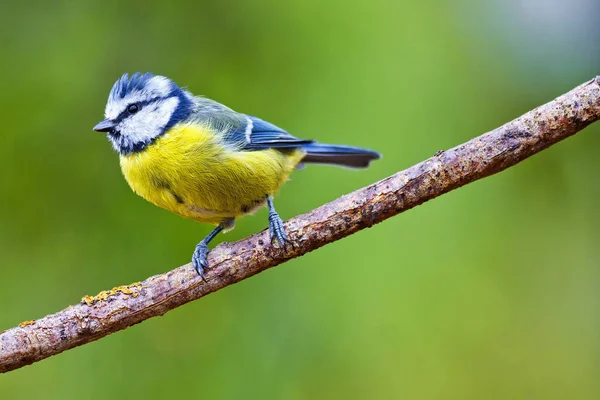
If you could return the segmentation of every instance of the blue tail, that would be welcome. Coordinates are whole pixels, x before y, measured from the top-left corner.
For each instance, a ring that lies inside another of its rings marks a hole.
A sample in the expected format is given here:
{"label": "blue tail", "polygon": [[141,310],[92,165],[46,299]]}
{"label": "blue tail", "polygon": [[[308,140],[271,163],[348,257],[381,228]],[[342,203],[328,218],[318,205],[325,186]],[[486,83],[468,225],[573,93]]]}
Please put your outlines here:
{"label": "blue tail", "polygon": [[311,163],[337,165],[352,168],[366,168],[372,160],[376,160],[382,157],[380,154],[374,151],[356,147],[341,145],[334,145],[315,143],[311,143],[301,147],[307,152],[301,163]]}

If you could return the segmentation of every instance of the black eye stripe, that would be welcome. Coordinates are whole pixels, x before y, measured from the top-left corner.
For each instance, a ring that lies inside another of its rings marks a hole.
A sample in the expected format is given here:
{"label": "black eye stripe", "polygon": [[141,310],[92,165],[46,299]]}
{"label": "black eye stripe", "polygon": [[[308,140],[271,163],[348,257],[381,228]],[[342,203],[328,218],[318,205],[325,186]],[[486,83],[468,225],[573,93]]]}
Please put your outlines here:
{"label": "black eye stripe", "polygon": [[122,121],[126,118],[132,115],[128,110],[130,106],[134,104],[138,106],[138,111],[139,111],[143,108],[148,105],[162,100],[166,100],[174,96],[169,96],[167,97],[160,97],[154,98],[150,100],[141,101],[134,103],[129,104],[125,107],[124,111],[121,112],[114,121],[118,123]]}

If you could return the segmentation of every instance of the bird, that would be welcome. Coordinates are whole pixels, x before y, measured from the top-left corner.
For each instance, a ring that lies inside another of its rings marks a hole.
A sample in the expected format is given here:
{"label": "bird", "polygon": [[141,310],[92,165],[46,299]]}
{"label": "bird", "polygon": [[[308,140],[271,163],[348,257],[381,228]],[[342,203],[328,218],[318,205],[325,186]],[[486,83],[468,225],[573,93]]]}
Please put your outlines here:
{"label": "bird", "polygon": [[193,266],[202,279],[206,281],[208,245],[219,233],[233,229],[237,218],[254,212],[267,205],[271,245],[278,243],[285,251],[290,243],[281,218],[274,207],[273,198],[292,172],[306,164],[328,164],[352,168],[367,168],[370,162],[382,156],[376,151],[352,146],[323,144],[313,140],[297,138],[281,128],[259,118],[234,111],[226,106],[205,97],[195,95],[165,76],[137,72],[129,76],[126,72],[112,85],[104,111],[105,119],[94,126],[93,130],[105,133],[119,156],[120,166],[125,179],[134,192],[151,203],[185,218],[214,225],[214,229],[196,245],[192,258]]}

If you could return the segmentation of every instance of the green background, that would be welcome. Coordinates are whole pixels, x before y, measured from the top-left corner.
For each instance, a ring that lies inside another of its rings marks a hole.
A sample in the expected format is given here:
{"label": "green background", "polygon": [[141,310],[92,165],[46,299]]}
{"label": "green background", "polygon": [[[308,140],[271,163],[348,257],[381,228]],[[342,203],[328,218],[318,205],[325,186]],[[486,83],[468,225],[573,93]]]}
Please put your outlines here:
{"label": "green background", "polygon": [[[90,130],[101,118],[109,89],[122,72],[149,71],[167,76],[194,92],[276,123],[297,136],[374,148],[385,155],[366,172],[315,166],[296,172],[275,201],[283,218],[295,216],[486,132],[600,74],[599,5],[592,0],[560,1],[349,1],[131,2],[106,1],[2,2],[0,6],[0,331],[77,303],[83,295],[136,281],[187,263],[196,244],[211,228],[156,208],[133,194],[120,174],[117,156],[103,135]],[[373,399],[594,399],[600,394],[599,231],[600,124],[505,172],[470,185],[357,234],[140,325],[0,377],[0,398],[181,398]],[[221,238],[232,242],[267,227],[266,211],[239,221],[236,230]]]}

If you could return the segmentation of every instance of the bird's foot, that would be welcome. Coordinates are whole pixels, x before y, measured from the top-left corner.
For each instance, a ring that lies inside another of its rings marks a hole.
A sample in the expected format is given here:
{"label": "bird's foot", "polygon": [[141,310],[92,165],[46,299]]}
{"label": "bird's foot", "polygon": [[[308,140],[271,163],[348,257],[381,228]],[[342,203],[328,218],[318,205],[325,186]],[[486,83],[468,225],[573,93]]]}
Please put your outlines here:
{"label": "bird's foot", "polygon": [[280,244],[283,249],[287,251],[287,246],[292,244],[288,238],[283,225],[283,221],[280,217],[276,212],[271,211],[269,214],[269,231],[270,235],[271,243],[276,240]]}
{"label": "bird's foot", "polygon": [[195,269],[204,281],[206,282],[205,276],[204,272],[208,265],[207,260],[208,249],[208,245],[203,241],[196,246],[192,259],[192,263]]}

